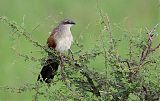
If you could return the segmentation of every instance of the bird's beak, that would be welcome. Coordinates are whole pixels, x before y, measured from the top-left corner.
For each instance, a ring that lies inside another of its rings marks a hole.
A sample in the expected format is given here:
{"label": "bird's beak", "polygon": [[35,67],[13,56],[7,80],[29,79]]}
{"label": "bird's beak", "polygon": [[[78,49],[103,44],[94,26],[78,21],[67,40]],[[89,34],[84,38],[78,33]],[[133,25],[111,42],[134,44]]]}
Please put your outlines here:
{"label": "bird's beak", "polygon": [[74,25],[77,24],[73,21],[72,21],[69,23]]}

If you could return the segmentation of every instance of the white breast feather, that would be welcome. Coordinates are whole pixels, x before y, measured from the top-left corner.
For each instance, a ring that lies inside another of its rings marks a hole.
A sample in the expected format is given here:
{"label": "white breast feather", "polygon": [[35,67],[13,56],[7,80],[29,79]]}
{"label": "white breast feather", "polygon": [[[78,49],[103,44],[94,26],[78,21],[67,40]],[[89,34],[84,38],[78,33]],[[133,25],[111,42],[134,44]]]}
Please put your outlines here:
{"label": "white breast feather", "polygon": [[58,52],[62,52],[67,51],[69,50],[73,41],[73,37],[71,33],[70,28],[63,30],[61,30],[59,34],[61,34],[61,35],[57,37],[58,36],[55,37],[56,41],[56,48],[55,48]]}

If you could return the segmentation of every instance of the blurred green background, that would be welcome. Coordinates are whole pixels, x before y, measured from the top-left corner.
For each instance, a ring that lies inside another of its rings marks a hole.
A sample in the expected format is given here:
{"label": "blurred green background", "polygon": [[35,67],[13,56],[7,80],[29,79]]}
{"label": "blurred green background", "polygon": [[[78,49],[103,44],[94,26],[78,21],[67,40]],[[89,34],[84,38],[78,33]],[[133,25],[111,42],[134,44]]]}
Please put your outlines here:
{"label": "blurred green background", "polygon": [[[65,18],[69,18],[74,20],[77,24],[76,26],[72,27],[72,31],[74,38],[85,44],[86,49],[89,49],[94,46],[96,38],[99,36],[100,27],[97,26],[97,23],[99,23],[100,17],[98,13],[97,5],[97,1],[100,8],[102,9],[103,13],[108,15],[110,19],[111,23],[124,24],[130,31],[133,28],[137,28],[152,27],[157,24],[160,20],[160,0],[0,0],[0,16],[7,16],[11,20],[15,21],[20,25],[24,27],[29,32],[30,32],[33,39],[38,41],[42,44],[45,45],[47,37],[49,36],[49,33],[58,22],[59,21]],[[36,79],[41,67],[39,62],[31,62],[33,61],[25,62],[23,58],[15,54],[17,53],[27,54],[35,56],[39,58],[43,57],[39,51],[39,48],[34,47],[34,46],[23,38],[18,39],[13,41],[11,37],[11,30],[4,23],[0,23],[0,81],[0,86],[5,86],[7,85],[11,87],[18,87],[26,83],[35,83]],[[0,101],[31,101],[33,93],[27,92],[20,94],[13,93],[0,91]],[[37,29],[33,31],[34,28],[39,25],[41,25]],[[125,46],[125,43],[122,47],[122,51]],[[96,64],[101,65],[100,61]],[[73,50],[77,48],[72,47]],[[12,49],[15,48],[15,51]],[[119,33],[115,33],[118,35]]]}

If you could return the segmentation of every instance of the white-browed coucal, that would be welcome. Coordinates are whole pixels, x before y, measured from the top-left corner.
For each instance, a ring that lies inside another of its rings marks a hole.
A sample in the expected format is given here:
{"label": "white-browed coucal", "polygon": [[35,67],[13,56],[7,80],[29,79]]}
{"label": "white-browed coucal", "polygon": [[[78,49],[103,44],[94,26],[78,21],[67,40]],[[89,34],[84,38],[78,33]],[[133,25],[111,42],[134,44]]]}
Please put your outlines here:
{"label": "white-browed coucal", "polygon": [[[58,52],[58,53],[62,53],[66,51],[70,50],[71,45],[73,41],[73,37],[70,29],[72,25],[76,24],[72,20],[66,19],[62,21],[61,21],[58,26],[54,28],[52,32],[47,41],[47,44],[48,48],[52,49]],[[50,53],[48,53],[48,58],[46,59],[39,76],[38,75],[38,80],[43,81],[47,83],[50,83],[54,77],[58,69],[59,64],[59,60],[58,57]]]}

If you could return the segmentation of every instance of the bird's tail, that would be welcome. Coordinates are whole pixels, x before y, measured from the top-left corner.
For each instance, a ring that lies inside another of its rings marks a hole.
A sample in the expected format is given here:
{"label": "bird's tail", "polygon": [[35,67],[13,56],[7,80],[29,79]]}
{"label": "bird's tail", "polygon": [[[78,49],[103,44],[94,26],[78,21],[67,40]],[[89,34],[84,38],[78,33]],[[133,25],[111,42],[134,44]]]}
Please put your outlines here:
{"label": "bird's tail", "polygon": [[43,81],[47,83],[50,83],[54,77],[58,69],[59,63],[58,57],[53,55],[54,54],[49,54],[48,52],[48,58],[47,58],[42,66],[43,66],[39,76],[38,77],[37,81],[39,81],[43,82]]}

